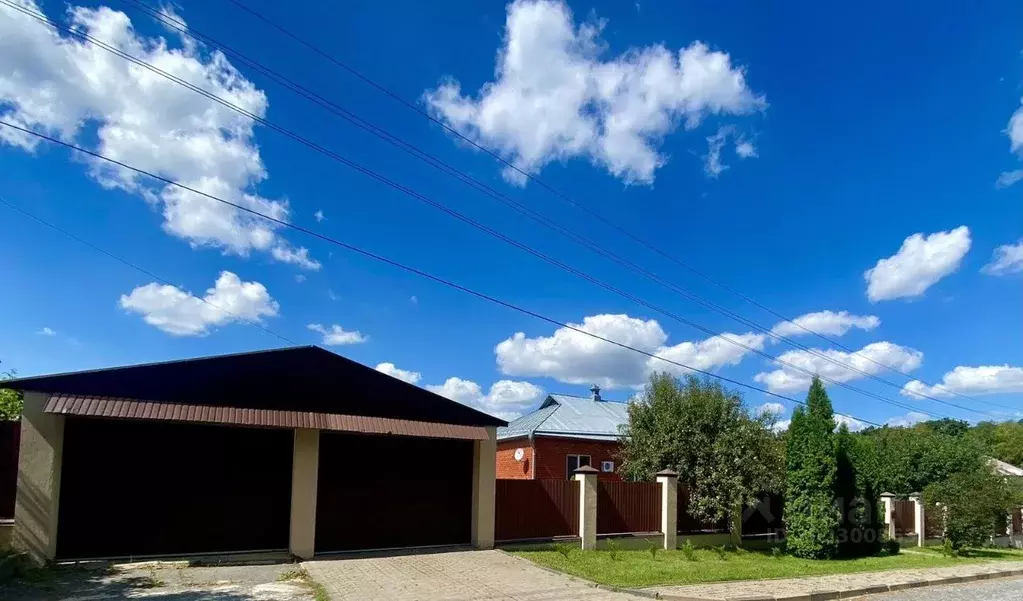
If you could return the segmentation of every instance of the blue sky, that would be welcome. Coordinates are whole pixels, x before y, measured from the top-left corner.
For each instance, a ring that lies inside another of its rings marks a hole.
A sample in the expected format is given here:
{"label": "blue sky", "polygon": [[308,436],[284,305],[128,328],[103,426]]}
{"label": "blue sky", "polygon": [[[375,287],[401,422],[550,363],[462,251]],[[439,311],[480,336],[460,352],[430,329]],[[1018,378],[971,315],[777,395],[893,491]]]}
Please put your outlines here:
{"label": "blue sky", "polygon": [[[0,5],[0,117],[428,271],[609,338],[796,399],[805,396],[805,368],[903,404],[902,408],[832,385],[835,409],[874,422],[906,423],[929,413],[973,420],[1012,417],[1023,410],[1023,182],[1023,27],[1023,6],[1006,2],[973,9],[920,3],[851,5],[735,3],[600,2],[318,3],[296,13],[275,2],[244,2],[590,210],[714,279],[836,341],[856,354],[795,328],[636,243],[226,1],[165,5],[164,14],[241,52],[545,216],[687,290],[814,350],[800,350],[690,301],[560,236],[303,99],[255,70],[189,38],[124,2],[73,4],[11,0],[137,56],[506,235],[728,339],[720,339],[575,277],[157,75]],[[175,284],[169,287],[1,205],[0,270],[8,284],[0,298],[0,367],[32,374],[277,347],[287,344],[245,320],[299,343],[321,345],[469,404],[506,417],[527,411],[548,391],[580,393],[599,381],[607,398],[627,399],[652,370],[674,367],[538,321],[130,173],[0,126],[0,197]],[[751,408],[779,399],[746,390]],[[735,345],[735,341],[785,360],[784,366]]]}

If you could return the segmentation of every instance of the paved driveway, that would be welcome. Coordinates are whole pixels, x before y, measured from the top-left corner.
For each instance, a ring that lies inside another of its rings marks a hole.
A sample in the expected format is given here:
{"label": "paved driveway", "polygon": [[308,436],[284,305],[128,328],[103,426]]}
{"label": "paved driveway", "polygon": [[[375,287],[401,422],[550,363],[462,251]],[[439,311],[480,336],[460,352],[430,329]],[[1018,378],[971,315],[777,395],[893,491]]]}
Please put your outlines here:
{"label": "paved driveway", "polygon": [[635,601],[640,597],[598,589],[578,580],[538,568],[526,560],[492,550],[488,551],[466,551],[396,556],[311,561],[303,564],[311,576],[326,588],[333,601],[363,601],[375,599],[398,601]]}

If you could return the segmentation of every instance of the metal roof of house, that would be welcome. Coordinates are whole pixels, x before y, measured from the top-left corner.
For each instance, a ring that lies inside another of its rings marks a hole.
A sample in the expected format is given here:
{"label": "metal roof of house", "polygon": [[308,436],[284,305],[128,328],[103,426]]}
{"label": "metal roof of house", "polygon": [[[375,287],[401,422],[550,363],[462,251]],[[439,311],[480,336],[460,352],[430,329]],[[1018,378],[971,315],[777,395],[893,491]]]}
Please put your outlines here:
{"label": "metal roof of house", "polygon": [[589,397],[581,397],[559,394],[550,394],[538,410],[512,421],[506,428],[499,428],[497,436],[499,440],[531,435],[540,436],[556,436],[597,440],[616,440],[620,437],[619,426],[628,422],[627,403],[606,400],[595,401]]}
{"label": "metal roof of house", "polygon": [[254,352],[24,378],[2,382],[0,386],[35,392],[84,398],[91,397],[183,406],[358,416],[466,426],[505,426],[506,422],[385,374],[319,347],[305,346]]}

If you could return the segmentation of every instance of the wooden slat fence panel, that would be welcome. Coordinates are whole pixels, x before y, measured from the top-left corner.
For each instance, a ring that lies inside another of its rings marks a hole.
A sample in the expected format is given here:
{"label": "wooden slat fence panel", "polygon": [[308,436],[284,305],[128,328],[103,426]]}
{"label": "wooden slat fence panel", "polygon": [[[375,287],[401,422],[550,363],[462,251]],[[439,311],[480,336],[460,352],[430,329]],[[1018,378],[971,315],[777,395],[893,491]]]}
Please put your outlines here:
{"label": "wooden slat fence panel", "polygon": [[498,479],[496,483],[495,516],[495,539],[501,541],[551,538],[559,536],[578,536],[579,516],[579,482],[566,480],[520,480]]}
{"label": "wooden slat fence panel", "polygon": [[1012,513],[1012,530],[1013,534],[1019,534],[1023,533],[1023,513],[1020,508],[1016,508]]}
{"label": "wooden slat fence panel", "polygon": [[0,421],[0,519],[13,519],[14,514],[18,467],[20,436],[20,421]]}
{"label": "wooden slat fence panel", "polygon": [[597,534],[610,534],[660,531],[660,484],[656,482],[622,482],[598,481],[597,512]]}
{"label": "wooden slat fence panel", "polygon": [[680,484],[679,487],[677,501],[677,533],[684,533],[711,532],[721,532],[728,531],[728,520],[725,518],[716,522],[711,522],[699,520],[690,515],[688,511],[689,503],[689,493],[685,486]]}
{"label": "wooden slat fence panel", "polygon": [[914,501],[908,500],[894,500],[895,507],[894,516],[896,535],[902,535],[915,533],[916,510]]}

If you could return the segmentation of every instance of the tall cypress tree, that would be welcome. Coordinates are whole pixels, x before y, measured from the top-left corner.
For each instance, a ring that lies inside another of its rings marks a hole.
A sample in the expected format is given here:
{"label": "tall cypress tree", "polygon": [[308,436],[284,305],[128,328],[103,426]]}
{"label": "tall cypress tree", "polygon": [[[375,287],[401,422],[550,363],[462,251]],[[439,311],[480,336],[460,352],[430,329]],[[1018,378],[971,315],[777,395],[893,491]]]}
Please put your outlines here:
{"label": "tall cypress tree", "polygon": [[834,434],[835,425],[832,406],[824,386],[818,377],[814,377],[808,394],[806,407],[798,407],[793,414],[786,442],[787,458],[785,517],[787,545],[789,552],[797,557],[819,559],[834,557],[838,549],[836,532],[840,524],[841,514],[835,503],[835,488],[837,467]]}

